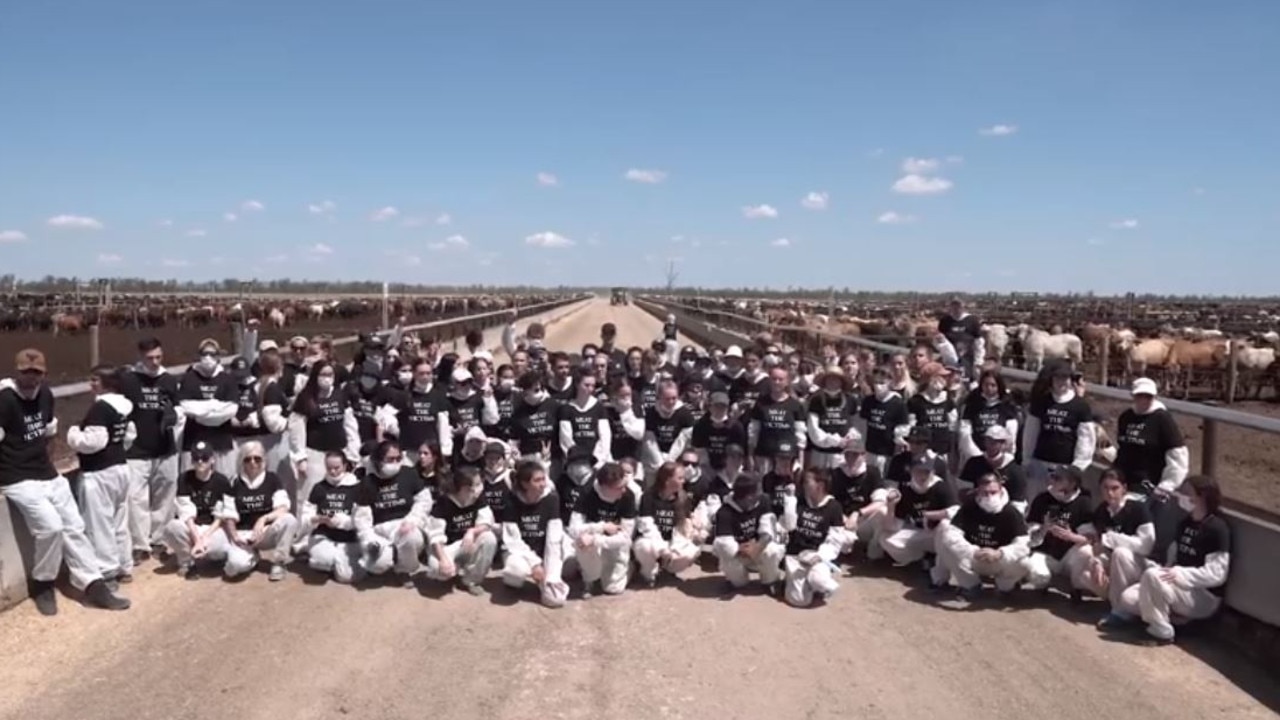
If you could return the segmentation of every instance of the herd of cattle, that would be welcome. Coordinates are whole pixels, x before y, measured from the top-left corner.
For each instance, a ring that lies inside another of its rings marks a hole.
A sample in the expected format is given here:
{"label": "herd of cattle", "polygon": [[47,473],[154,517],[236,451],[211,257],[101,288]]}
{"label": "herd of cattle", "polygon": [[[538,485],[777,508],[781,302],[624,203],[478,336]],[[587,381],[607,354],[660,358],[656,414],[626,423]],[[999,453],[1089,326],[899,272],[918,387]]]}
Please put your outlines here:
{"label": "herd of cattle", "polygon": [[[1260,397],[1263,386],[1271,386],[1274,397],[1280,397],[1280,363],[1275,362],[1280,345],[1280,303],[1248,302],[1222,304],[1181,301],[1135,303],[1130,300],[1069,299],[1016,301],[1005,298],[995,302],[984,298],[969,301],[965,309],[983,320],[982,329],[988,356],[998,358],[1005,364],[1036,371],[1048,358],[1067,358],[1081,367],[1107,365],[1107,379],[1124,384],[1141,375],[1160,379],[1171,394],[1189,398],[1193,391],[1226,398],[1230,368],[1235,364],[1237,395]],[[797,300],[698,299],[702,308],[747,316],[779,326],[802,327],[903,345],[935,336],[940,315],[947,310],[948,297],[909,302],[852,304]]]}
{"label": "herd of cattle", "polygon": [[[109,306],[76,304],[73,297],[59,294],[19,294],[0,297],[0,332],[50,332],[54,334],[75,334],[94,324],[101,327],[131,330],[154,329],[172,326],[198,328],[255,320],[275,330],[302,323],[312,324],[334,318],[376,324],[382,313],[382,298],[345,298],[326,300],[276,300],[266,301],[247,299],[239,301],[174,295],[116,295]],[[507,309],[548,301],[559,296],[547,294],[430,296],[394,298],[389,301],[388,316],[394,320],[403,317],[411,321],[427,321]]]}

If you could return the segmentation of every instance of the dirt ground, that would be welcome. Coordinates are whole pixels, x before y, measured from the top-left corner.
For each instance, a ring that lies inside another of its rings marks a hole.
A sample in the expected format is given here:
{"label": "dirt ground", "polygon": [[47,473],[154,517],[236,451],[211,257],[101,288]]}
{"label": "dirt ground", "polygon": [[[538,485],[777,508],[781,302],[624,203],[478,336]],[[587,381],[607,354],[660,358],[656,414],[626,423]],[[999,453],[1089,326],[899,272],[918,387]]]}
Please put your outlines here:
{"label": "dirt ground", "polygon": [[[544,610],[530,594],[508,592],[491,576],[488,597],[474,598],[421,579],[416,589],[376,585],[340,587],[304,572],[273,585],[260,573],[236,584],[210,576],[188,583],[148,563],[126,590],[134,609],[114,614],[84,609],[63,596],[58,618],[40,618],[28,602],[0,617],[0,718],[139,720],[179,717],[225,719],[478,717],[519,720],[539,718],[979,718],[991,720],[1038,718],[1272,718],[1280,707],[1280,689],[1267,674],[1212,641],[1190,638],[1182,645],[1155,649],[1101,639],[1091,625],[1099,610],[1095,604],[1078,611],[1061,598],[1029,596],[1012,609],[984,603],[965,613],[941,608],[913,573],[860,566],[828,604],[800,611],[757,593],[719,600],[720,576],[695,569],[682,582],[584,601],[575,596],[563,610]],[[645,343],[657,335],[657,321],[635,308],[613,308],[604,300],[549,329],[549,346],[574,348],[596,337],[601,322],[614,321],[624,342]]]}

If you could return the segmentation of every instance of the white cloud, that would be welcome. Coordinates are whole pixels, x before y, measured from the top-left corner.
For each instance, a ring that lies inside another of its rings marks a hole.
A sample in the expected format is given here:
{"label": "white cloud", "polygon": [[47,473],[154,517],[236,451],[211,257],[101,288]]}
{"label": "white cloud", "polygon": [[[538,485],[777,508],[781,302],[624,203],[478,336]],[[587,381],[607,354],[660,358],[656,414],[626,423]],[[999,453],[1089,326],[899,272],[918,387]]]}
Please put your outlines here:
{"label": "white cloud", "polygon": [[259,212],[265,210],[265,205],[259,201],[253,199],[244,201],[241,205],[241,210],[245,212]]}
{"label": "white cloud", "polygon": [[499,256],[498,253],[489,252],[482,255],[478,258],[478,264],[482,266],[489,266],[493,265]]}
{"label": "white cloud", "polygon": [[829,199],[829,194],[824,191],[811,191],[801,201],[802,206],[811,210],[822,210],[827,208]]}
{"label": "white cloud", "polygon": [[773,218],[777,218],[779,213],[776,209],[769,205],[765,204],[755,206],[744,206],[742,209],[743,216],[748,219]]}
{"label": "white cloud", "polygon": [[197,238],[206,237],[208,233],[205,229],[190,229],[185,233],[187,237]]}
{"label": "white cloud", "polygon": [[332,214],[336,209],[336,204],[330,200],[325,200],[319,203],[314,203],[308,204],[308,209],[309,213],[319,215],[325,215]]}
{"label": "white cloud", "polygon": [[908,224],[916,222],[918,217],[908,214],[901,214],[894,211],[887,211],[878,216],[877,222],[883,224]]}
{"label": "white cloud", "polygon": [[24,232],[16,230],[7,230],[3,231],[0,231],[0,243],[18,242],[22,242],[28,239]]}
{"label": "white cloud", "polygon": [[324,243],[317,243],[308,249],[309,252],[316,255],[330,255],[334,253],[334,250],[331,246]]}
{"label": "white cloud", "polygon": [[779,238],[774,240],[770,243],[773,247],[777,247],[782,248],[791,246],[792,242],[789,238]]}
{"label": "white cloud", "polygon": [[182,267],[189,267],[191,263],[189,261],[181,259],[163,259],[160,264],[165,267],[177,268]]}
{"label": "white cloud", "polygon": [[1007,136],[1015,134],[1019,129],[1017,125],[1009,124],[997,124],[992,126],[979,129],[979,135],[994,137]]}
{"label": "white cloud", "polygon": [[469,241],[462,235],[452,235],[439,242],[430,243],[428,247],[433,250],[442,250],[451,249],[466,250],[470,245]]}
{"label": "white cloud", "polygon": [[63,214],[52,217],[47,220],[47,224],[52,227],[75,229],[80,229],[101,230],[104,226],[102,222],[96,219],[91,217]]}
{"label": "white cloud", "polygon": [[223,215],[225,222],[235,222],[237,219],[237,214],[230,212],[228,212]]}
{"label": "white cloud", "polygon": [[673,235],[670,239],[671,242],[676,243],[681,243],[685,239],[683,235]]}
{"label": "white cloud", "polygon": [[939,169],[940,163],[936,158],[921,158],[909,157],[902,162],[902,173],[909,175],[924,175],[931,174]]}
{"label": "white cloud", "polygon": [[119,254],[101,253],[97,257],[97,261],[101,264],[119,264],[123,259]]}
{"label": "white cloud", "polygon": [[173,227],[173,221],[169,219],[161,219],[156,222],[156,225],[160,227]]}
{"label": "white cloud", "polygon": [[448,213],[441,213],[435,220],[436,225],[446,226],[452,224],[452,216]]}
{"label": "white cloud", "polygon": [[539,172],[536,176],[536,181],[540,186],[549,187],[558,186],[559,182],[557,176],[551,173],[545,172]]}
{"label": "white cloud", "polygon": [[625,179],[636,182],[650,184],[656,184],[661,183],[667,178],[667,173],[661,170],[645,169],[639,169],[631,168],[624,175]]}
{"label": "white cloud", "polygon": [[525,237],[525,244],[546,248],[559,248],[568,247],[574,245],[574,241],[557,233],[549,231],[544,231]]}
{"label": "white cloud", "polygon": [[953,187],[952,181],[941,177],[927,177],[917,174],[907,174],[896,181],[892,187],[894,191],[902,194],[923,195],[939,194],[944,193]]}
{"label": "white cloud", "polygon": [[381,222],[396,217],[400,214],[397,208],[391,206],[387,206],[373,212],[370,216],[370,220],[374,222]]}
{"label": "white cloud", "polygon": [[1111,222],[1109,226],[1113,229],[1134,229],[1138,227],[1140,223],[1135,219],[1129,218]]}

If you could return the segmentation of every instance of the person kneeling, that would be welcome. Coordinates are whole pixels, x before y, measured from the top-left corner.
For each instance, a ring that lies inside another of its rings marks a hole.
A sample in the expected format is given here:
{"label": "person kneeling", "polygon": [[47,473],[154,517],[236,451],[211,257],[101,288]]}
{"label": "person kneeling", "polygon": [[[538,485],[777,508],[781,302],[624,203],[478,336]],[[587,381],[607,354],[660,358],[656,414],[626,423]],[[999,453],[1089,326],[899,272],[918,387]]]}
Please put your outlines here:
{"label": "person kneeling", "polygon": [[385,440],[378,444],[371,455],[362,485],[363,499],[355,514],[356,529],[365,553],[360,563],[366,571],[379,576],[393,569],[400,575],[405,586],[412,586],[412,577],[421,567],[420,556],[426,544],[424,529],[434,502],[432,490],[413,466],[405,464],[403,451],[395,440]]}
{"label": "person kneeling", "polygon": [[933,574],[935,585],[944,585],[948,576],[952,576],[959,587],[959,600],[971,601],[980,589],[983,577],[993,579],[1000,593],[1007,597],[1019,586],[1028,571],[1024,562],[1029,555],[1030,539],[1025,519],[1017,508],[1010,503],[1008,493],[995,474],[986,474],[977,480],[973,498],[964,504],[952,520],[939,530],[937,553],[939,562]]}
{"label": "person kneeling", "polygon": [[174,555],[178,564],[179,572],[186,580],[198,579],[197,562],[225,562],[230,542],[222,525],[215,516],[218,501],[231,492],[231,481],[213,469],[214,451],[208,443],[201,441],[195,444],[190,452],[193,467],[179,477],[176,494],[177,518],[170,520],[163,530],[163,542]]}
{"label": "person kneeling", "polygon": [[604,594],[618,594],[624,591],[628,581],[631,549],[637,514],[637,502],[628,485],[625,470],[618,463],[610,463],[600,468],[592,489],[584,490],[572,512],[568,531],[574,542],[576,557],[584,583],[583,598],[591,597],[595,583],[599,582]]}
{"label": "person kneeling", "polygon": [[828,598],[839,588],[834,573],[834,563],[846,543],[845,520],[840,504],[829,494],[830,480],[826,470],[810,468],[802,473],[802,497],[793,510],[788,509],[782,521],[788,538],[785,558],[783,564],[786,577],[785,600],[794,607],[807,607],[812,604],[816,593]]}
{"label": "person kneeling", "polygon": [[655,585],[660,569],[676,576],[696,561],[701,549],[695,539],[695,530],[691,510],[692,499],[686,490],[684,474],[687,467],[673,463],[665,463],[657,469],[655,484],[643,496],[640,503],[638,529],[640,537],[635,541],[634,549],[641,579],[648,587]]}
{"label": "person kneeling", "polygon": [[298,523],[290,511],[289,497],[277,475],[264,469],[265,450],[259,441],[249,441],[239,448],[241,470],[214,514],[223,522],[225,534],[231,540],[223,573],[229,578],[248,574],[257,566],[262,552],[270,553],[272,564],[269,579],[275,581],[284,580],[291,545]]}
{"label": "person kneeling", "polygon": [[484,484],[476,467],[461,467],[456,470],[447,484],[444,495],[433,507],[427,526],[429,548],[428,577],[447,582],[456,578],[463,589],[475,596],[483,595],[484,591],[481,585],[492,564],[497,548],[497,540],[493,530],[495,522],[492,511],[483,498]]}
{"label": "person kneeling", "polygon": [[754,571],[759,574],[761,583],[774,592],[782,576],[780,564],[786,550],[778,541],[777,521],[769,502],[763,497],[759,478],[753,475],[740,475],[735,479],[732,490],[716,513],[713,551],[719,562],[719,567],[727,582],[726,595],[730,596],[749,582],[749,572]]}
{"label": "person kneeling", "polygon": [[302,509],[302,527],[310,531],[307,542],[309,567],[315,571],[329,573],[338,583],[353,583],[363,578],[365,571],[361,561],[362,549],[359,542],[354,518],[358,505],[366,505],[369,501],[363,497],[361,484],[349,470],[345,456],[340,452],[328,452],[324,458],[325,471],[323,479],[314,486]]}
{"label": "person kneeling", "polygon": [[542,463],[536,460],[525,460],[518,464],[512,477],[512,491],[504,503],[502,523],[503,581],[507,586],[519,589],[531,581],[539,587],[543,605],[554,608],[563,607],[569,590],[561,575],[563,558],[564,528],[560,513],[560,500],[548,482]]}

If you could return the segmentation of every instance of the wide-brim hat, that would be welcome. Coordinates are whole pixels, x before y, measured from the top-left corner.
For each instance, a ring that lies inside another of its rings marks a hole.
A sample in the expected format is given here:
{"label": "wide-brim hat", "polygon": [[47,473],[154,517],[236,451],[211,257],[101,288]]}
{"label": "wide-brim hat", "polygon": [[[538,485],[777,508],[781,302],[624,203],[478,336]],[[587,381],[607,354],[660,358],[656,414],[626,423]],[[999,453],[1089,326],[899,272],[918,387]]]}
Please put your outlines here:
{"label": "wide-brim hat", "polygon": [[841,381],[842,389],[847,392],[853,388],[854,384],[854,380],[848,375],[837,365],[829,365],[815,377],[813,383],[817,388],[825,389],[828,379],[837,378]]}

